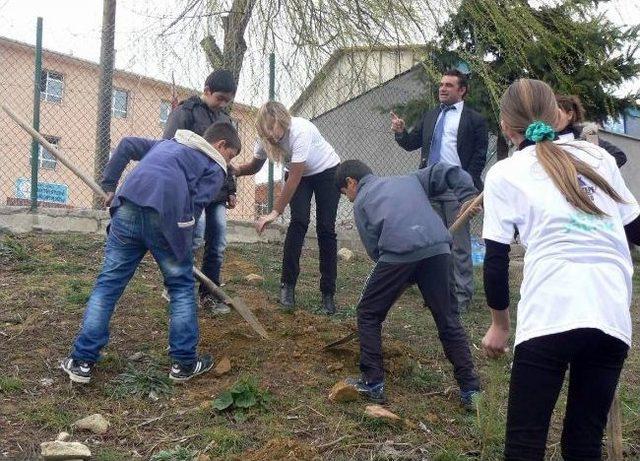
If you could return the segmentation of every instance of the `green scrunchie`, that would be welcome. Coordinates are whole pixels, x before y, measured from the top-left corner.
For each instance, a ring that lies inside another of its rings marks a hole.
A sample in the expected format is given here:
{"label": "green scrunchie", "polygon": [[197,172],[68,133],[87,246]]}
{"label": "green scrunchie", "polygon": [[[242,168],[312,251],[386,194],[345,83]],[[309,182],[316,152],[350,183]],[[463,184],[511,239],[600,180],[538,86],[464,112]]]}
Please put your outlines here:
{"label": "green scrunchie", "polygon": [[529,140],[537,143],[542,141],[546,139],[551,140],[555,139],[555,130],[548,124],[542,121],[535,121],[529,125],[525,133],[525,138]]}

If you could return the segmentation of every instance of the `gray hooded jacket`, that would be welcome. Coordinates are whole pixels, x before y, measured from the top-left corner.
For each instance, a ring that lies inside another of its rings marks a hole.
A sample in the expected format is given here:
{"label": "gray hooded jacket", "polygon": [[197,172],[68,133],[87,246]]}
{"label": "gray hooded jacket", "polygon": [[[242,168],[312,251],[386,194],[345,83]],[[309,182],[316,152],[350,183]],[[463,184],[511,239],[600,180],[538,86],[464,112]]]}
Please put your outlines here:
{"label": "gray hooded jacket", "polygon": [[368,255],[375,261],[381,261],[391,263],[409,263],[437,255],[450,253],[452,238],[439,216],[430,204],[429,197],[438,196],[449,188],[461,202],[468,200],[478,193],[471,176],[459,167],[440,162],[433,166],[419,170],[412,174],[404,176],[381,177],[371,174],[364,177],[358,182],[356,198],[354,202],[354,215],[357,228]]}

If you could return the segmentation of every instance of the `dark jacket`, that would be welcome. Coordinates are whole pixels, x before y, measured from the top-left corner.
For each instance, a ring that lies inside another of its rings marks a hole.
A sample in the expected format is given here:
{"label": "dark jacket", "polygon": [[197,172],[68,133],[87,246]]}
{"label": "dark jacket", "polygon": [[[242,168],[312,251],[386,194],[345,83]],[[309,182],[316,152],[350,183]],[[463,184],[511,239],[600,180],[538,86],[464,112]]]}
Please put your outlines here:
{"label": "dark jacket", "polygon": [[361,240],[368,254],[373,260],[391,263],[409,263],[437,255],[450,253],[451,237],[442,220],[430,204],[429,197],[440,195],[449,188],[461,202],[467,201],[477,193],[470,176],[459,167],[444,163],[439,163],[405,176],[379,177],[372,174],[365,176],[358,182],[356,198],[354,202],[354,217]]}
{"label": "dark jacket", "polygon": [[[178,129],[187,129],[201,136],[210,125],[216,122],[227,122],[231,123],[231,119],[227,113],[221,110],[211,110],[203,101],[199,96],[193,96],[188,99],[181,102],[169,115],[163,134],[163,139],[171,139],[175,134]],[[228,175],[225,183],[219,194],[215,198],[212,202],[219,203],[227,203],[229,195],[236,195],[236,178],[232,175]]]}
{"label": "dark jacket", "polygon": [[[619,168],[624,165],[627,161],[627,157],[625,153],[619,148],[613,144],[599,137],[598,138],[598,145],[607,151],[615,160],[618,167]],[[586,135],[582,134],[585,126],[580,124],[571,125],[558,134],[563,134],[569,132],[573,134],[575,139],[586,139]]]}
{"label": "dark jacket", "polygon": [[[488,143],[488,130],[485,118],[465,103],[463,107],[457,134],[457,147],[462,169],[470,174],[477,189],[482,190],[483,186],[481,178],[481,174],[485,166]],[[407,151],[411,151],[421,148],[421,160],[418,168],[423,168],[427,166],[431,141],[436,122],[440,113],[441,109],[438,107],[430,111],[425,112],[422,117],[416,124],[414,129],[410,132],[396,133],[395,138],[399,145]]]}
{"label": "dark jacket", "polygon": [[219,159],[205,152],[173,140],[155,140],[131,137],[125,137],[118,145],[104,171],[101,185],[106,192],[115,191],[122,172],[130,159],[141,161],[136,168],[128,175],[113,199],[110,209],[112,215],[125,199],[143,207],[151,207],[160,214],[162,221],[162,232],[178,259],[183,259],[192,246],[192,233],[196,222],[205,206],[209,204],[219,192],[225,180],[226,172],[226,165],[223,158],[216,152]]}

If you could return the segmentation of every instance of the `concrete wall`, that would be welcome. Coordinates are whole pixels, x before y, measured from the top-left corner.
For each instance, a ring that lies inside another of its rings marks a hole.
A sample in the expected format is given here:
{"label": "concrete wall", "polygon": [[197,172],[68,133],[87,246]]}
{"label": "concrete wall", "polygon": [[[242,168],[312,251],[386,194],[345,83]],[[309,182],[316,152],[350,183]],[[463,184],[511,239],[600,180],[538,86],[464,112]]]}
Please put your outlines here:
{"label": "concrete wall", "polygon": [[[101,210],[82,210],[51,208],[44,208],[35,213],[31,213],[27,207],[0,206],[0,234],[4,232],[17,234],[32,232],[54,233],[73,232],[106,235],[106,229],[109,222],[109,212]],[[261,235],[257,234],[252,222],[241,221],[230,219],[227,224],[227,238],[229,243],[255,243],[260,242],[283,243],[287,227],[277,223],[270,226]],[[355,229],[340,229],[338,237],[340,247],[345,247],[357,252],[365,253]],[[309,228],[305,245],[317,248],[315,229]]]}
{"label": "concrete wall", "polygon": [[621,172],[627,186],[637,199],[640,199],[640,139],[631,136],[599,130],[599,135],[602,139],[606,140],[619,147],[627,155],[627,163],[621,168]]}

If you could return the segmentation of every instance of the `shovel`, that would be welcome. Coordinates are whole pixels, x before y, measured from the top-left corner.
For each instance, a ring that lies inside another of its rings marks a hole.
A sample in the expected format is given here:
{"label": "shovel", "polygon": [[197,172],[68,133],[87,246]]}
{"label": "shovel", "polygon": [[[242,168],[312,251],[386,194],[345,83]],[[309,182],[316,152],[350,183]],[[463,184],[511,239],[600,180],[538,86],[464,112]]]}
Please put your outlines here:
{"label": "shovel", "polygon": [[[53,155],[55,156],[57,160],[68,168],[96,193],[104,199],[106,195],[102,189],[93,179],[82,172],[72,163],[53,145],[46,140],[42,135],[23,120],[17,115],[6,105],[2,103],[1,107],[17,124],[27,132]],[[218,286],[194,266],[193,271],[194,275],[206,286],[209,291],[220,299],[226,304],[235,309],[263,339],[268,339],[268,335],[265,329],[244,302],[239,298],[231,298]]]}
{"label": "shovel", "polygon": [[[449,229],[451,233],[455,232],[473,217],[473,209],[482,203],[483,197],[482,191],[478,196],[476,196],[467,208],[456,220]],[[358,333],[357,330],[341,338],[325,345],[322,349],[324,351],[347,343],[358,337]]]}

